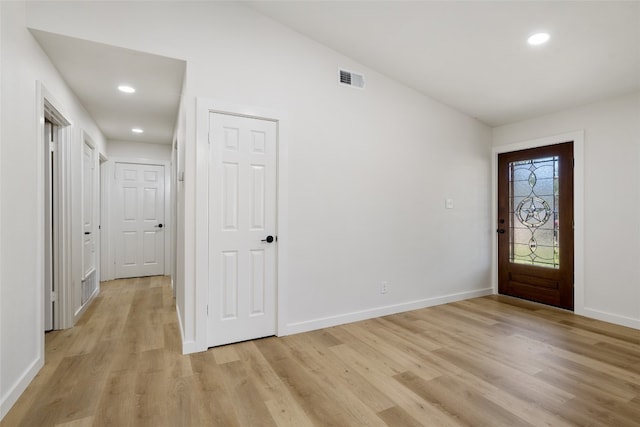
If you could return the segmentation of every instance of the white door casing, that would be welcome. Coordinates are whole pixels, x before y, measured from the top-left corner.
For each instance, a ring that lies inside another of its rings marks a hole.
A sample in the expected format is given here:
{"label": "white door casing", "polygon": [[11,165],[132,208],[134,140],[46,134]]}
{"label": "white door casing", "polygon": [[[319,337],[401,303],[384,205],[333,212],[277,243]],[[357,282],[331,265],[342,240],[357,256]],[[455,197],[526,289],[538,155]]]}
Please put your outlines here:
{"label": "white door casing", "polygon": [[[52,329],[64,329],[73,326],[72,290],[70,288],[73,282],[71,242],[76,238],[75,230],[71,221],[72,203],[71,191],[72,183],[72,168],[70,163],[72,142],[71,123],[68,119],[63,107],[39,80],[36,85],[38,104],[37,109],[38,145],[44,149],[37,156],[39,183],[37,192],[39,196],[37,243],[36,261],[39,281],[46,285],[36,298],[38,306],[42,308],[40,322],[45,329],[45,317],[52,316]],[[44,354],[44,333],[38,343],[38,352],[42,359]],[[45,124],[48,120],[52,125],[48,133]],[[48,231],[45,226],[45,222],[50,223]],[[45,178],[45,174],[49,176],[49,184]],[[46,193],[51,194],[47,199]]]}
{"label": "white door casing", "polygon": [[116,234],[115,243],[115,278],[148,276],[164,274],[165,250],[165,192],[164,188],[165,180],[164,165],[155,165],[124,163],[116,163],[115,172],[115,200],[114,225]]}
{"label": "white door casing", "polygon": [[94,149],[85,141],[83,148],[82,179],[82,218],[83,240],[82,273],[82,279],[86,278],[96,268],[96,232],[94,210],[95,212],[95,154]]}
{"label": "white door casing", "polygon": [[[272,335],[276,333],[277,191],[277,123],[273,121],[211,112],[209,116],[210,157],[209,164],[209,284],[207,343],[209,347]],[[270,243],[264,241],[269,235],[275,239]]]}

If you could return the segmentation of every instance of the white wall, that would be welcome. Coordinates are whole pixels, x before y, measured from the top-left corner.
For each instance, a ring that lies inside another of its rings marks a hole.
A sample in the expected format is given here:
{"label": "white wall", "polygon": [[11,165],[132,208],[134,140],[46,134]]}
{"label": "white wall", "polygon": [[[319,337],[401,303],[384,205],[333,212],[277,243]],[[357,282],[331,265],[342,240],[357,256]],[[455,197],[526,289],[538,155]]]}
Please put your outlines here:
{"label": "white wall", "polygon": [[[202,349],[206,339],[204,313],[206,301],[195,299],[196,291],[206,296],[207,282],[194,274],[207,266],[196,265],[195,227],[195,188],[206,183],[195,181],[195,97],[208,97],[226,103],[253,106],[289,114],[289,262],[287,303],[279,310],[289,331],[308,329],[364,316],[483,293],[489,291],[490,251],[490,129],[474,120],[401,85],[236,3],[63,3],[28,3],[28,21],[34,28],[187,60],[184,205],[181,229],[184,233],[184,299],[178,298],[186,350]],[[368,83],[365,91],[342,87],[335,82],[339,65],[365,74]],[[387,295],[379,295],[379,281],[391,282]],[[456,209],[444,210],[445,198],[454,198]]]}
{"label": "white wall", "polygon": [[155,144],[130,141],[119,141],[109,140],[107,144],[109,156],[115,158],[141,159],[152,160],[171,161],[171,145],[163,144]]}
{"label": "white wall", "polygon": [[[184,180],[179,178],[184,175],[185,165],[186,123],[186,112],[185,99],[183,96],[180,101],[180,105],[174,138],[175,152],[175,162],[172,164],[175,175],[171,181],[176,183],[172,190],[173,200],[175,204],[174,209],[175,214],[173,222],[175,229],[175,241],[172,247],[174,255],[175,269],[173,278],[174,290],[174,294],[176,298],[176,307],[182,336],[184,342],[185,324],[186,320],[185,313],[186,304],[185,263],[185,234],[184,230],[186,222],[184,216],[186,211],[185,202],[185,189]],[[182,94],[186,92],[187,77],[183,82]]]}
{"label": "white wall", "polygon": [[[64,108],[64,112],[72,122],[71,134],[74,149],[70,156],[78,160],[71,172],[77,179],[81,169],[81,130],[86,131],[97,145],[97,150],[104,153],[105,141],[99,130],[66,85],[26,28],[25,21],[25,4],[16,2],[0,2],[1,22],[1,102],[0,131],[3,154],[0,160],[0,227],[2,234],[0,241],[0,418],[5,414],[43,363],[43,347],[44,339],[42,317],[43,272],[41,263],[43,250],[40,220],[43,197],[37,160],[42,151],[38,144],[36,81],[40,81]],[[74,263],[74,289],[79,286],[80,262],[76,259]],[[72,218],[81,218],[80,204],[75,202]],[[80,181],[75,179],[72,192],[80,195]],[[77,228],[73,236],[81,236],[81,224],[78,220]]]}
{"label": "white wall", "polygon": [[585,195],[584,210],[585,252],[584,315],[629,326],[640,328],[640,271],[637,266],[640,259],[640,138],[640,92],[606,100],[573,109],[495,128],[493,132],[493,145],[498,146],[578,130],[584,130],[584,187]]}

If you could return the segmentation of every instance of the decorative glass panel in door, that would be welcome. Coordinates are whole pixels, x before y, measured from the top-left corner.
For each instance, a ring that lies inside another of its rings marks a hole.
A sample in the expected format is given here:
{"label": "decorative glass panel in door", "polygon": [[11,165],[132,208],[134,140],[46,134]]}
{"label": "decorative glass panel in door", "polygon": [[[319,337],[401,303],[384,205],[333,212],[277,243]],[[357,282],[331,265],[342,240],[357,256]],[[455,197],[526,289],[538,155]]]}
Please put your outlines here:
{"label": "decorative glass panel in door", "polygon": [[510,210],[509,217],[511,233],[509,258],[511,262],[550,268],[559,268],[559,249],[558,245],[559,227],[559,206],[558,199],[559,193],[558,180],[559,156],[510,162],[509,167],[510,192],[509,197]]}
{"label": "decorative glass panel in door", "polygon": [[508,153],[499,154],[498,199],[498,227],[499,289],[500,293],[528,299],[569,309],[573,309],[573,142]]}

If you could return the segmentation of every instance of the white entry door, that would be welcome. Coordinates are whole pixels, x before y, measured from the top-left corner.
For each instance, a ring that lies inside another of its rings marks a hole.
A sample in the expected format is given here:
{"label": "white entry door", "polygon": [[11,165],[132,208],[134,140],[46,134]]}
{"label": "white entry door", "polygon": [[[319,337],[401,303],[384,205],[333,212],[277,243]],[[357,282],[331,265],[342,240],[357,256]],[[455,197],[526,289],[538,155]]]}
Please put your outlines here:
{"label": "white entry door", "polygon": [[272,121],[214,113],[210,113],[209,122],[210,153],[209,164],[209,260],[208,345],[215,346],[273,335],[276,331],[276,262],[277,250],[276,219],[277,155],[277,123]]}
{"label": "white entry door", "polygon": [[160,275],[164,274],[165,225],[164,220],[164,166],[160,165],[131,164],[127,163],[116,163],[115,182],[115,219],[114,228],[116,232],[115,245],[115,278],[121,278]]}
{"label": "white entry door", "polygon": [[95,206],[95,172],[94,149],[86,143],[84,143],[83,150],[82,189],[82,198],[83,212],[82,216],[83,226],[83,256],[82,260],[83,268],[83,279],[91,273],[95,269],[96,263],[96,236],[94,212]]}

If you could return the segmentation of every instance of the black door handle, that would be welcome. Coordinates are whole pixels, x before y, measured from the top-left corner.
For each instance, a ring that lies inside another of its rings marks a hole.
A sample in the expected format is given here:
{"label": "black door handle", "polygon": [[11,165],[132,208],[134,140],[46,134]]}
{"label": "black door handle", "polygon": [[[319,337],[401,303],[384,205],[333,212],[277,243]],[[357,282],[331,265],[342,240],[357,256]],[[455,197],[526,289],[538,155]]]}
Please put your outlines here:
{"label": "black door handle", "polygon": [[268,236],[264,239],[261,240],[262,242],[271,243],[274,241],[274,237],[270,235]]}
{"label": "black door handle", "polygon": [[86,235],[90,235],[91,233],[92,232],[85,231],[84,234]]}
{"label": "black door handle", "polygon": [[497,233],[502,234],[503,234],[507,231],[504,229],[497,229]]}
{"label": "black door handle", "polygon": [[154,227],[158,228],[163,228],[163,224],[159,224]]}

